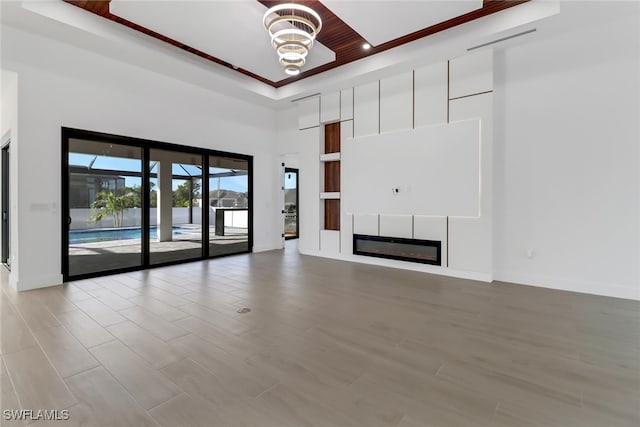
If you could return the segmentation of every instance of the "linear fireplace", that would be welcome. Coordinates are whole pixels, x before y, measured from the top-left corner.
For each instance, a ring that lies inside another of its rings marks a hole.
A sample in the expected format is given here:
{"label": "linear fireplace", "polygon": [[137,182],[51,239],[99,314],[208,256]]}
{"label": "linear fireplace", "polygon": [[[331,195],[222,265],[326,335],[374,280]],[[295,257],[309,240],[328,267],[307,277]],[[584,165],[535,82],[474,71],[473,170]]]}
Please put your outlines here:
{"label": "linear fireplace", "polygon": [[353,234],[353,254],[360,255],[384,258],[428,264],[441,265],[441,242],[437,241],[401,238]]}

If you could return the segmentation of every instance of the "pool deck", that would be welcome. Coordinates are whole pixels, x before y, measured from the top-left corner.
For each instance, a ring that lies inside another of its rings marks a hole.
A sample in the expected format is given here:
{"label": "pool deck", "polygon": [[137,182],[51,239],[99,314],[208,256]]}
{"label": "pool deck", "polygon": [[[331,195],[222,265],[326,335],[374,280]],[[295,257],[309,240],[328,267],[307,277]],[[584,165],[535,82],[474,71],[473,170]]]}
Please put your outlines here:
{"label": "pool deck", "polygon": [[[96,272],[133,267],[141,265],[141,239],[124,239],[116,240],[69,244],[69,275],[78,275]],[[202,256],[202,244],[201,233],[194,228],[194,233],[174,235],[174,240],[160,242],[154,239],[150,243],[150,264],[157,264],[198,258]],[[239,229],[225,228],[225,236],[213,236],[209,241],[210,256],[215,256],[249,251],[246,229]]]}

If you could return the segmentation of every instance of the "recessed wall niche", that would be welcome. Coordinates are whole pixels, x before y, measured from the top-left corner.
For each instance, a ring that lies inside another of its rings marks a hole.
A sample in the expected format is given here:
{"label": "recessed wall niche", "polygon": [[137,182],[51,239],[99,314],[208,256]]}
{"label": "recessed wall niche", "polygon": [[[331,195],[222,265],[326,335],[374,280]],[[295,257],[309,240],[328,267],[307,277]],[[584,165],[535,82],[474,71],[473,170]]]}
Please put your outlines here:
{"label": "recessed wall niche", "polygon": [[324,201],[324,230],[340,230],[340,156],[340,122],[325,125],[324,152],[324,191],[323,195]]}

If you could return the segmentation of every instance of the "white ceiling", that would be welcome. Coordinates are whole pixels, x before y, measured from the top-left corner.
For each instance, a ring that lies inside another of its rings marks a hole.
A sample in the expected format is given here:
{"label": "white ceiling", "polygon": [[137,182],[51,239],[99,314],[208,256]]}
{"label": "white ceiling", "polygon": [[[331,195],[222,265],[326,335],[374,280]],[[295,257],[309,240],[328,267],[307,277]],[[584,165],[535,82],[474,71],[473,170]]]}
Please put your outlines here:
{"label": "white ceiling", "polygon": [[329,9],[357,32],[371,44],[376,46],[414,32],[448,20],[480,8],[484,5],[482,0],[419,0],[407,1],[333,0],[323,0],[322,3],[326,5]]}
{"label": "white ceiling", "polygon": [[[270,42],[270,38],[262,23],[263,16],[268,8],[256,1],[154,1],[151,6],[148,1],[112,0],[110,4],[110,12],[142,26],[263,77],[273,81],[279,81],[287,77]],[[308,56],[303,71],[334,61],[335,53],[317,41]]]}
{"label": "white ceiling", "polygon": [[[92,54],[103,55],[129,64],[183,81],[198,87],[235,98],[277,109],[291,107],[291,100],[316,93],[337,90],[376,80],[421,66],[465,54],[467,48],[527,30],[535,25],[538,31],[530,35],[499,43],[493,47],[514,46],[528,38],[547,36],[549,31],[567,30],[562,20],[546,19],[561,14],[558,1],[533,1],[448,30],[286,85],[277,89],[252,78],[201,58],[134,31],[124,31],[121,25],[59,0],[45,0],[6,2],[0,0],[1,12],[0,19],[4,36],[11,29],[44,37],[83,49]],[[576,20],[572,25],[594,25],[591,21]],[[46,55],[32,55],[32,59],[37,62],[41,59],[46,62]],[[5,61],[3,66],[10,69],[11,65]],[[55,66],[43,61],[42,66]],[[269,45],[267,51],[274,53]]]}

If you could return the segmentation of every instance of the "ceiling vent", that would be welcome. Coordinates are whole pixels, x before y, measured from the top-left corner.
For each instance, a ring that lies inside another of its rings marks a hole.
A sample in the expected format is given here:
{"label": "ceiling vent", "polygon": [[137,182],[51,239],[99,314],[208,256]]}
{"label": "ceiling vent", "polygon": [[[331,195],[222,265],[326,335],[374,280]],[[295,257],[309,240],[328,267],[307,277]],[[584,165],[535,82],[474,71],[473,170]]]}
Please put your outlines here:
{"label": "ceiling vent", "polygon": [[301,97],[299,98],[293,99],[289,102],[295,102],[310,98],[320,96],[320,93],[315,93],[310,95]]}
{"label": "ceiling vent", "polygon": [[472,47],[468,48],[467,47],[467,51],[471,51],[501,42],[519,37],[536,32],[536,28],[532,29],[515,34],[507,36]]}

